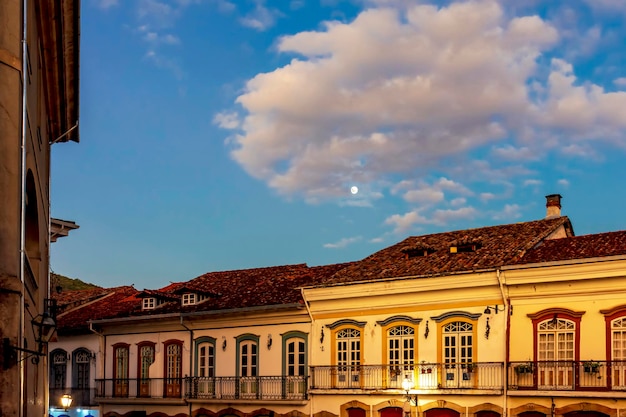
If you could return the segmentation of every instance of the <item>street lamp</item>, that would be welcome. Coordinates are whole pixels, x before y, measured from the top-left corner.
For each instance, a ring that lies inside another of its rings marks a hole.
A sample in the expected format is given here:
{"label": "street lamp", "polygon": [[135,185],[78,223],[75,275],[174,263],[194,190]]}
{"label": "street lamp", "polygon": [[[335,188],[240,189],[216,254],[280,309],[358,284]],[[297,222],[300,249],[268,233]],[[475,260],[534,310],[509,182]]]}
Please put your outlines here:
{"label": "street lamp", "polygon": [[61,404],[65,411],[68,411],[71,405],[73,400],[71,395],[67,394],[64,394],[61,398]]}
{"label": "street lamp", "polygon": [[406,392],[405,397],[406,402],[409,406],[408,410],[409,411],[405,410],[405,416],[410,417],[410,407],[415,405],[416,409],[416,417],[419,417],[418,398],[418,394],[416,393],[411,395],[410,390],[414,388],[413,381],[407,378],[403,378],[402,387],[405,392]]}
{"label": "street lamp", "polygon": [[[36,351],[12,345],[9,338],[3,338],[4,370],[10,369],[14,365],[32,356],[32,363],[39,363],[39,357],[47,355],[47,346],[54,333],[56,326],[55,320],[47,311],[42,314],[39,314],[31,320],[31,324],[38,347]],[[23,352],[29,354],[19,360],[17,358],[17,352]]]}

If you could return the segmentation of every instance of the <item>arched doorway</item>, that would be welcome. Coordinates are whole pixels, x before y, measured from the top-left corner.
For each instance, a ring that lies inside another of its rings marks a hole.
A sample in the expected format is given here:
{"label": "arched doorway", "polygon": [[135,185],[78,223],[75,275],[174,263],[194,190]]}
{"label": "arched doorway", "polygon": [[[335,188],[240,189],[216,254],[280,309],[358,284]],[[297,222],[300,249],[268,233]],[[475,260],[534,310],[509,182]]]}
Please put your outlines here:
{"label": "arched doorway", "polygon": [[423,413],[425,417],[459,417],[460,413],[454,410],[449,409],[445,408],[435,408],[427,410]]}
{"label": "arched doorway", "polygon": [[380,411],[380,417],[403,417],[403,409],[399,407],[387,407],[381,410]]}

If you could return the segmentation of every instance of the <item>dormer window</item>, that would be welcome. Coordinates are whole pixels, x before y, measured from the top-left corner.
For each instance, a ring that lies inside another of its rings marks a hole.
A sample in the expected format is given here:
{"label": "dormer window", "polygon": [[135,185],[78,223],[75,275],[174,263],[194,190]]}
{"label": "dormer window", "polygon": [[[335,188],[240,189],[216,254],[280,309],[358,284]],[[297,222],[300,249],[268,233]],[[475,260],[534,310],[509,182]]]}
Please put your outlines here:
{"label": "dormer window", "polygon": [[406,259],[410,259],[418,257],[424,257],[432,254],[436,252],[435,248],[431,246],[422,244],[418,244],[415,246],[406,248],[401,251],[405,254]]}
{"label": "dormer window", "polygon": [[148,298],[143,298],[143,302],[142,307],[143,310],[148,310],[156,308],[157,302],[156,298],[152,297],[146,297]]}
{"label": "dormer window", "polygon": [[188,305],[192,305],[196,304],[196,298],[197,298],[195,293],[187,293],[182,295],[182,305],[184,306]]}
{"label": "dormer window", "polygon": [[482,244],[478,242],[474,243],[472,243],[462,244],[450,246],[450,253],[467,253],[474,252],[481,248]]}

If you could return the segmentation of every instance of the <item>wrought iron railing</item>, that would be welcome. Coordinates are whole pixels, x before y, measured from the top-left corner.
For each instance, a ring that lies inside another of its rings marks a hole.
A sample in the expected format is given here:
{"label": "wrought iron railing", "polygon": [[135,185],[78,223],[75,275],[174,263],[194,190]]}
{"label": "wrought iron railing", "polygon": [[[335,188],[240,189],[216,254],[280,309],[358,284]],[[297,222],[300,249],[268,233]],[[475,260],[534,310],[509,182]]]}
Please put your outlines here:
{"label": "wrought iron railing", "polygon": [[96,379],[96,398],[103,398],[107,399],[116,398],[170,398],[174,399],[182,397],[187,388],[182,385],[186,382],[184,378],[136,378],[134,379]]}
{"label": "wrought iron railing", "polygon": [[404,379],[410,380],[414,389],[422,390],[463,389],[502,390],[504,386],[504,365],[500,362],[476,362],[472,363],[423,363],[408,365],[362,365],[340,366],[311,366],[311,389],[357,389],[370,390],[393,389],[403,389],[402,383]]}
{"label": "wrought iron railing", "polygon": [[186,398],[195,399],[272,400],[307,400],[307,376],[259,376],[257,377],[193,377],[187,378],[187,384],[188,390],[185,394]]}
{"label": "wrought iron railing", "polygon": [[603,390],[626,391],[626,361],[605,361],[586,360],[582,361],[545,361],[511,362],[508,366],[508,389],[515,390],[533,389],[538,390]]}

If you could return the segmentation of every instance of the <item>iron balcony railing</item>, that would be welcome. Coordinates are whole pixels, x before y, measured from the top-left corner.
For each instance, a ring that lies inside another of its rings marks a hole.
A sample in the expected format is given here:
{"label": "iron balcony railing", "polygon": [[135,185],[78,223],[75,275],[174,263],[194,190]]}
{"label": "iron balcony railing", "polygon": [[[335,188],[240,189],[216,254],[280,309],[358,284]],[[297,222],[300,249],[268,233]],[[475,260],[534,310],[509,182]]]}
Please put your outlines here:
{"label": "iron balcony railing", "polygon": [[511,362],[508,366],[508,388],[512,390],[561,390],[565,391],[598,390],[626,391],[626,361],[605,361],[586,360],[582,361],[543,361]]}
{"label": "iron balcony railing", "polygon": [[207,399],[256,400],[307,400],[307,376],[259,376],[257,377],[193,377],[187,378],[187,384],[188,390],[185,395],[189,399]]}
{"label": "iron balcony railing", "polygon": [[139,398],[162,398],[181,399],[187,388],[182,385],[186,382],[184,378],[137,378],[133,379],[96,379],[96,399],[128,398],[130,399]]}
{"label": "iron balcony railing", "polygon": [[72,395],[72,407],[92,407],[97,406],[95,399],[96,390],[93,388],[53,388],[51,387],[49,391],[50,403],[52,406],[61,407],[61,397],[66,394]]}
{"label": "iron balcony railing", "polygon": [[492,390],[504,390],[504,364],[500,362],[475,362],[473,363],[424,363],[405,365],[360,365],[338,366],[311,366],[311,389],[351,389],[374,390],[388,389],[403,390],[403,379],[410,380],[414,390],[465,389]]}

